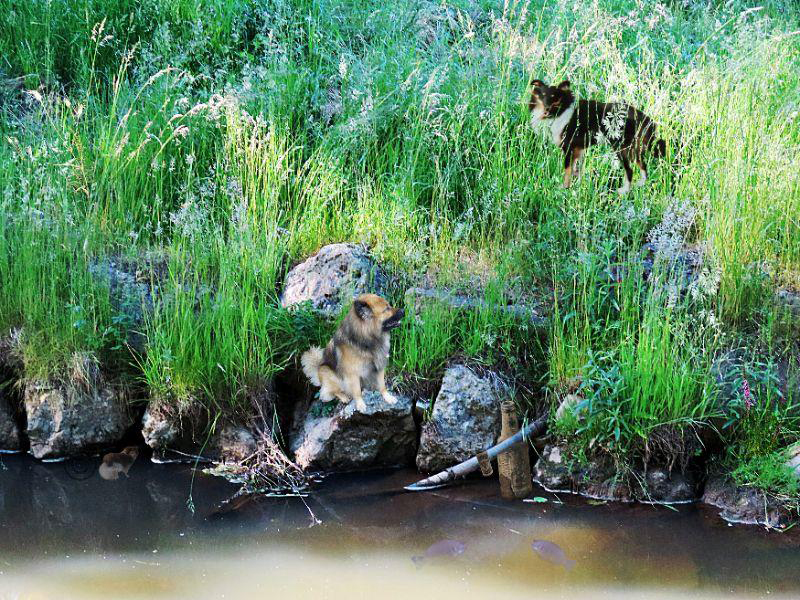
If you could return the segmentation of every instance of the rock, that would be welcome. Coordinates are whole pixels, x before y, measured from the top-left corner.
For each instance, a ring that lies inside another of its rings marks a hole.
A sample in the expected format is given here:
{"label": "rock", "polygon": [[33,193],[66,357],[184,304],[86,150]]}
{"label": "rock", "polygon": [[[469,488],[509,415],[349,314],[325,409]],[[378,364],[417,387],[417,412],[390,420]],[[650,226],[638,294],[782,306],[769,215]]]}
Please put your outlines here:
{"label": "rock", "polygon": [[0,386],[0,453],[5,452],[16,452],[21,450],[21,442],[19,429],[16,421],[14,412],[6,396],[4,389]]}
{"label": "rock", "polygon": [[667,468],[649,468],[643,481],[643,485],[635,489],[637,499],[641,502],[668,504],[675,504],[696,502],[700,497],[698,493],[699,483],[690,470],[683,474],[677,471],[670,472]]}
{"label": "rock", "polygon": [[229,423],[218,426],[216,431],[209,434],[204,414],[191,415],[187,414],[180,415],[161,407],[156,403],[151,403],[145,412],[142,422],[142,434],[147,445],[153,449],[153,462],[182,462],[200,459],[204,461],[234,462],[243,460],[255,452],[257,448],[256,438],[248,427]]}
{"label": "rock", "polygon": [[293,268],[286,276],[280,303],[286,308],[310,301],[312,308],[328,316],[334,316],[342,310],[342,303],[347,303],[356,296],[365,293],[385,294],[389,281],[388,277],[362,246],[345,243],[339,243],[325,246],[306,260]]}
{"label": "rock", "polygon": [[0,336],[0,368],[15,373],[21,373],[24,366],[23,361],[21,348],[23,333],[23,328],[17,327],[4,331]]}
{"label": "rock", "polygon": [[577,464],[566,459],[567,452],[558,445],[548,445],[534,467],[534,480],[548,490],[555,492],[573,493],[590,498],[609,501],[669,504],[677,504],[693,502],[699,498],[699,481],[690,470],[684,473],[663,468],[649,468],[646,473],[639,469],[634,469],[623,475],[610,460],[599,457],[586,464]]}
{"label": "rock", "polygon": [[107,381],[94,361],[86,355],[78,354],[73,358],[72,373],[64,380],[27,380],[24,386],[24,405],[27,418],[27,434],[33,456],[37,458],[58,458],[83,453],[116,445],[122,438],[134,421],[128,402],[128,398],[123,386]]}
{"label": "rock", "polygon": [[635,498],[627,479],[619,474],[610,462],[599,460],[593,461],[586,465],[575,464],[568,460],[565,451],[557,445],[547,445],[534,467],[534,480],[548,491],[577,494],[593,499],[624,502],[632,502]]}
{"label": "rock", "polygon": [[782,528],[787,526],[791,520],[789,512],[771,497],[751,487],[738,486],[725,475],[718,474],[710,476],[706,484],[702,499],[704,503],[721,509],[720,516],[727,521],[733,523],[762,525],[774,528]]}
{"label": "rock", "polygon": [[265,379],[239,390],[247,410],[238,411],[233,415],[227,413],[213,420],[205,408],[196,403],[180,406],[169,399],[152,398],[144,413],[142,421],[142,434],[146,444],[153,449],[153,462],[187,462],[199,459],[208,462],[232,463],[241,461],[249,457],[259,449],[261,431],[269,438],[273,427],[280,428],[282,424],[277,405],[279,398],[275,392],[274,381]]}
{"label": "rock", "polygon": [[[667,277],[674,283],[678,283],[678,289],[684,291],[689,284],[695,280],[703,265],[704,251],[702,247],[697,245],[685,245],[676,251],[674,256],[663,259]],[[646,243],[641,246],[638,258],[640,266],[634,269],[624,263],[613,264],[609,267],[608,274],[610,280],[618,282],[624,280],[631,270],[635,273],[640,268],[644,280],[650,280],[657,257],[657,249],[652,243]]]}
{"label": "rock", "polygon": [[465,365],[454,365],[446,370],[440,390],[434,402],[431,418],[423,424],[416,462],[418,468],[424,472],[435,472],[454,465],[484,451],[496,443],[501,428],[500,403],[508,397],[509,389],[499,376],[491,372],[481,376]]}
{"label": "rock", "polygon": [[111,305],[116,313],[117,320],[126,328],[127,342],[135,351],[144,352],[146,339],[139,331],[146,317],[153,312],[156,299],[161,292],[161,288],[168,276],[168,263],[166,257],[152,251],[136,259],[114,256],[97,259],[89,265],[89,272],[108,285]]}
{"label": "rock", "polygon": [[555,415],[556,420],[559,420],[568,413],[573,414],[577,419],[581,419],[582,414],[586,410],[576,411],[577,407],[584,401],[583,397],[576,394],[566,394],[560,402]]}
{"label": "rock", "polygon": [[786,465],[794,474],[796,478],[800,479],[800,441],[790,446],[787,450],[787,458]]}
{"label": "rock", "polygon": [[535,326],[544,327],[549,324],[549,320],[541,314],[535,307],[523,304],[512,304],[508,305],[490,304],[482,298],[455,293],[448,290],[436,288],[410,287],[405,293],[406,303],[418,312],[424,307],[437,304],[441,305],[451,310],[473,310],[477,309],[501,312],[530,323]]}
{"label": "rock", "polygon": [[354,403],[323,403],[318,400],[314,401],[302,420],[296,426],[290,437],[290,448],[298,465],[305,470],[336,471],[350,471],[385,466],[408,465],[412,463],[416,450],[416,430],[412,414],[412,402],[408,397],[397,396],[397,404],[388,405],[377,391],[364,391],[366,412],[357,411]]}
{"label": "rock", "polygon": [[151,403],[147,408],[142,418],[142,434],[145,442],[153,451],[153,458],[154,462],[168,461],[164,454],[169,451],[176,451],[181,452],[185,449],[192,449],[196,445],[185,438],[189,437],[184,431],[180,417],[161,409],[158,404]]}
{"label": "rock", "polygon": [[794,317],[800,317],[800,292],[793,291],[789,289],[785,288],[776,291],[775,296],[776,302],[790,312]]}
{"label": "rock", "polygon": [[218,455],[222,462],[238,462],[247,458],[257,451],[257,443],[252,431],[248,428],[242,426],[226,425],[219,434],[216,444]]}
{"label": "rock", "polygon": [[572,476],[570,467],[565,461],[559,446],[553,445],[546,445],[539,459],[534,466],[534,480],[547,490],[554,491],[571,491],[572,481]]}

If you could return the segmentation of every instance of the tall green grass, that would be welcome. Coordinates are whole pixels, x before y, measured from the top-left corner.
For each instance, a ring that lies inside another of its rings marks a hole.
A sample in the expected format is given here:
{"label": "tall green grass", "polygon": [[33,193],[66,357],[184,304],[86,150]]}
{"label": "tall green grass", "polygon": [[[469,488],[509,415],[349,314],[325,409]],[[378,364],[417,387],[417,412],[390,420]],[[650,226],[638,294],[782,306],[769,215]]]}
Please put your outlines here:
{"label": "tall green grass", "polygon": [[[277,303],[282,277],[290,266],[331,241],[363,241],[400,281],[433,281],[499,303],[542,302],[552,310],[552,329],[545,348],[552,389],[579,376],[593,408],[592,432],[624,451],[660,425],[702,422],[715,411],[706,374],[715,353],[736,335],[765,330],[775,287],[800,282],[799,94],[797,4],[774,0],[755,10],[746,1],[650,4],[631,0],[496,2],[469,0],[405,2],[198,0],[0,2],[0,203],[0,325],[24,327],[26,367],[33,374],[58,374],[73,352],[88,351],[146,381],[155,396],[169,403],[197,402],[213,411],[238,407],[247,387],[270,377],[333,327],[304,313],[288,314]],[[668,145],[668,158],[652,165],[650,182],[623,199],[614,192],[621,171],[605,148],[590,151],[582,180],[562,191],[559,151],[528,122],[526,85],[532,76],[551,81],[569,78],[579,95],[631,102],[652,115]],[[460,314],[429,307],[397,333],[393,349],[394,369],[432,375],[453,355],[499,365],[522,372],[542,355],[539,338],[502,311],[484,308]],[[92,275],[91,266],[111,256],[135,260],[153,248],[166,257],[169,271],[145,324],[135,324],[112,301],[108,283]],[[641,245],[657,236],[704,248],[704,297],[669,292],[673,283],[643,284],[639,275]],[[121,354],[131,326],[143,329],[148,345],[142,355]],[[607,275],[616,268],[629,274],[618,283]],[[692,214],[677,230],[671,218]]]}

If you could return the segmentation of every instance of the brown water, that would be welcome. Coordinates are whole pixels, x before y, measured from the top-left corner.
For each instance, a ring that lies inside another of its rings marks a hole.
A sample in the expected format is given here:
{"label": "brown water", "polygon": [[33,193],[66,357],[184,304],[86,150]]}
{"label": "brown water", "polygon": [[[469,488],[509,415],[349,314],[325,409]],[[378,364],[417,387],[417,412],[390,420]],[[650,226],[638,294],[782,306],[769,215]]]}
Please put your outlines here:
{"label": "brown water", "polygon": [[[800,536],[792,531],[778,535],[754,528],[728,526],[711,511],[690,506],[677,509],[622,505],[591,506],[579,499],[535,492],[551,500],[543,504],[500,501],[496,481],[479,480],[436,492],[406,493],[397,491],[418,477],[410,470],[330,477],[306,498],[264,498],[224,512],[216,507],[236,489],[223,481],[198,473],[192,487],[192,469],[184,465],[153,465],[141,460],[132,466],[129,479],[106,481],[97,476],[95,463],[40,464],[24,456],[0,456],[0,598],[109,599],[296,598],[445,598],[635,598],[800,597]],[[571,571],[540,558],[530,547],[535,538],[555,542],[576,565]],[[411,559],[444,538],[465,544],[463,555],[427,558],[419,568]],[[195,513],[186,506],[191,489]]]}

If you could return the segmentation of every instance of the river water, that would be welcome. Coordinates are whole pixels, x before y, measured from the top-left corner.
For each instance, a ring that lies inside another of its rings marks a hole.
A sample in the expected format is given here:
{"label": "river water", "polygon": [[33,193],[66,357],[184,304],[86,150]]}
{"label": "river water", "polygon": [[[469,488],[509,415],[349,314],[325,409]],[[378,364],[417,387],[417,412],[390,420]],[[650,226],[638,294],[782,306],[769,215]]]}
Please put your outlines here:
{"label": "river water", "polygon": [[[261,498],[219,508],[237,488],[185,465],[154,465],[142,460],[133,465],[129,478],[106,482],[96,474],[97,461],[41,464],[26,456],[0,456],[0,599],[34,598],[55,599],[353,598],[571,598],[800,598],[800,532],[770,533],[755,527],[729,526],[708,509],[691,506],[677,508],[615,505],[593,506],[578,498],[535,491],[548,502],[507,502],[499,499],[497,481],[478,480],[435,492],[406,493],[399,490],[419,476],[408,470],[328,477],[305,498]],[[553,541],[577,564],[569,570],[532,551],[533,540]],[[433,556],[417,564],[410,559],[443,539],[461,543],[465,551],[458,556]]]}

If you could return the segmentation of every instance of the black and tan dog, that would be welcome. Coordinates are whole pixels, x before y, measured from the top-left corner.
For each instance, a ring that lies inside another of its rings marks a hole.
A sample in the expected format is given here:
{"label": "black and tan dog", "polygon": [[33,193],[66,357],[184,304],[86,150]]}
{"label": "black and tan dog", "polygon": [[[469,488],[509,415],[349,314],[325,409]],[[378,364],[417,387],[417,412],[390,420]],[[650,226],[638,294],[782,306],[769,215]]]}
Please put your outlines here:
{"label": "black and tan dog", "polygon": [[548,124],[553,142],[562,149],[564,156],[564,187],[569,187],[573,176],[579,176],[579,161],[588,147],[603,142],[610,144],[616,152],[625,172],[625,179],[618,191],[622,196],[630,190],[632,181],[632,163],[637,164],[641,176],[636,185],[642,185],[647,179],[647,168],[644,160],[645,151],[650,151],[655,157],[664,157],[666,148],[665,141],[656,138],[656,126],[648,116],[635,108],[622,103],[602,103],[597,101],[577,99],[571,90],[569,81],[564,81],[557,86],[549,86],[540,80],[533,80],[529,108],[535,124],[542,122]]}
{"label": "black and tan dog", "polygon": [[393,309],[386,300],[376,294],[363,294],[357,298],[333,337],[324,350],[318,347],[312,347],[301,356],[302,369],[313,385],[320,387],[320,400],[327,402],[335,398],[345,403],[355,400],[357,411],[366,411],[362,393],[362,387],[377,389],[387,403],[394,404],[397,400],[385,387],[385,369],[388,361],[390,346],[390,331],[399,326],[404,313],[402,309]]}

